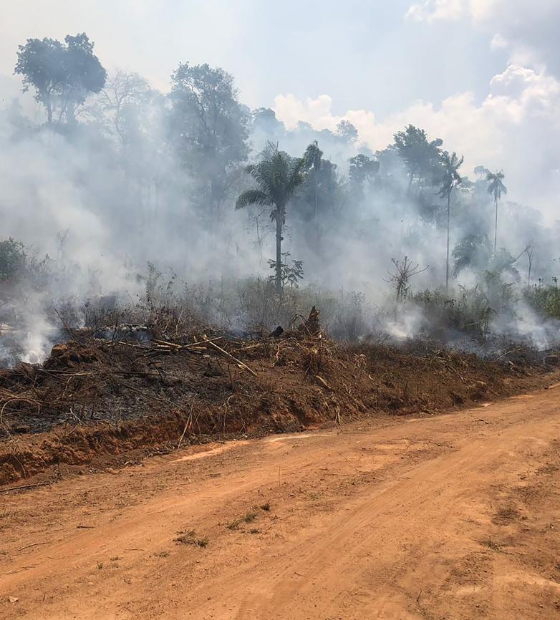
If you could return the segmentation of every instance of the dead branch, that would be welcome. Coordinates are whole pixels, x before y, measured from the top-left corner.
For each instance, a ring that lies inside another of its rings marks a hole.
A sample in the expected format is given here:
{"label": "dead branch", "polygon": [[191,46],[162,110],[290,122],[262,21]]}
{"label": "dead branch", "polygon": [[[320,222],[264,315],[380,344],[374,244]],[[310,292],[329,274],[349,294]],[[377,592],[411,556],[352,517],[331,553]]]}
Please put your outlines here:
{"label": "dead branch", "polygon": [[42,482],[44,483],[40,483],[29,485],[24,485],[0,490],[0,494],[5,494],[13,492],[19,492],[17,491],[27,490],[44,486],[46,486],[50,483],[46,482]]}
{"label": "dead branch", "polygon": [[236,363],[239,367],[246,370],[251,374],[256,377],[258,376],[257,373],[248,366],[238,359],[214,343],[213,341],[205,339],[203,335],[203,339],[213,348]]}

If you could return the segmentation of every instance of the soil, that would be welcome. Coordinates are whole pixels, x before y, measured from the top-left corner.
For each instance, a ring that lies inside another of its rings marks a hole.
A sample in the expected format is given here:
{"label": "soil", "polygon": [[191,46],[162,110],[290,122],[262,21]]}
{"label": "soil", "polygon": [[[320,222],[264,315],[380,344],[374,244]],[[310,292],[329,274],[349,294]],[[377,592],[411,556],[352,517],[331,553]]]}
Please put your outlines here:
{"label": "soil", "polygon": [[[377,618],[396,620],[550,620],[560,615],[560,389],[553,388],[444,415],[398,417],[380,414],[329,429],[187,448],[90,475],[65,475],[54,484],[0,494],[0,620],[182,620],[186,618],[224,620],[361,620]],[[409,359],[420,381],[418,394],[448,377],[447,389],[455,391],[457,367],[429,381]],[[409,366],[388,352],[378,356],[379,377],[392,366],[400,374]],[[499,375],[487,390],[493,390],[509,376]],[[436,368],[449,369],[449,362],[426,361]]]}
{"label": "soil", "polygon": [[429,416],[439,412],[518,394],[550,384],[553,365],[534,362],[522,356],[498,362],[427,346],[403,348],[369,345],[348,347],[335,345],[316,330],[303,333],[301,329],[278,338],[266,338],[255,342],[214,335],[208,336],[222,351],[207,342],[202,334],[165,344],[103,341],[87,335],[55,347],[49,359],[42,366],[25,364],[0,372],[0,484],[7,484],[44,472],[47,477],[117,465],[139,459],[147,454],[164,453],[182,446],[226,438],[242,438],[297,431],[387,414]]}

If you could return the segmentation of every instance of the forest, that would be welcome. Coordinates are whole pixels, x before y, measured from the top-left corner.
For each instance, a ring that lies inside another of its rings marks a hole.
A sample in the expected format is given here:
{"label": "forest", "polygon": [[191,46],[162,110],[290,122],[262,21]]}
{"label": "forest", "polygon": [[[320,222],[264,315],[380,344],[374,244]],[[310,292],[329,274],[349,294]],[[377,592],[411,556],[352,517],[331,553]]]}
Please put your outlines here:
{"label": "forest", "polygon": [[466,350],[495,351],[501,341],[518,340],[540,349],[551,349],[557,337],[560,302],[558,283],[557,227],[543,225],[537,206],[520,205],[507,190],[507,170],[490,170],[482,163],[467,171],[462,154],[421,128],[409,124],[396,133],[392,143],[376,151],[361,141],[357,129],[345,119],[334,130],[317,130],[304,122],[288,129],[270,108],[251,109],[242,102],[233,76],[218,67],[179,62],[164,93],[155,89],[139,73],[106,70],[92,41],[84,32],[64,39],[29,39],[19,47],[14,73],[22,79],[22,97],[7,103],[0,113],[0,145],[4,155],[0,170],[0,205],[5,223],[0,248],[0,324],[13,335],[11,344],[0,343],[0,364],[45,359],[61,326],[78,327],[116,321],[146,325],[157,315],[208,323],[230,332],[247,334],[289,325],[316,305],[330,336],[343,341],[401,341],[423,335]]}

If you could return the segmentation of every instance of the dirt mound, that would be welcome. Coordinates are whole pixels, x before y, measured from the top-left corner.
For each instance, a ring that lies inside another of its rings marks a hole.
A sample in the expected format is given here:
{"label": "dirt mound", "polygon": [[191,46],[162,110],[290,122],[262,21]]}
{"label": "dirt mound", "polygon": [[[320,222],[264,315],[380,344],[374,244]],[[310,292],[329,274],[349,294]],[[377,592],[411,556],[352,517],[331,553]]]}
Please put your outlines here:
{"label": "dirt mound", "polygon": [[30,476],[53,465],[86,463],[101,455],[119,455],[138,449],[158,447],[164,449],[217,436],[248,435],[301,430],[306,427],[384,412],[397,414],[430,413],[483,400],[496,399],[546,384],[546,368],[488,362],[474,356],[433,350],[409,351],[383,346],[368,345],[345,347],[336,345],[320,332],[317,313],[312,313],[306,328],[255,341],[239,339],[216,333],[194,334],[167,340],[151,339],[142,343],[97,339],[92,334],[80,333],[80,339],[55,346],[49,359],[41,367],[25,364],[0,372],[0,484]]}

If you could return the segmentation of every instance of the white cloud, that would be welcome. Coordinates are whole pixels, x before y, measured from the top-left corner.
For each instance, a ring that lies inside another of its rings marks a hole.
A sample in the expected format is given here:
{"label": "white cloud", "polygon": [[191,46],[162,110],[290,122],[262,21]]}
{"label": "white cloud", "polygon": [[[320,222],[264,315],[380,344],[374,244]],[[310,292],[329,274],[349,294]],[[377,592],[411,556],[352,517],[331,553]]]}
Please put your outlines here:
{"label": "white cloud", "polygon": [[425,0],[411,4],[406,16],[417,21],[455,20],[466,17],[472,20],[473,25],[492,36],[491,49],[508,48],[510,52],[510,61],[520,64],[544,64],[560,75],[560,49],[557,43],[558,33],[560,26],[560,2],[553,0]]}
{"label": "white cloud", "polygon": [[422,2],[413,4],[409,9],[406,15],[408,18],[420,21],[432,21],[441,19],[446,20],[453,20],[461,18],[468,14],[469,6],[468,0],[425,0]]}
{"label": "white cloud", "polygon": [[317,129],[334,129],[340,120],[347,119],[357,127],[361,140],[375,150],[384,148],[392,142],[393,134],[409,123],[423,127],[431,137],[444,139],[444,147],[465,156],[465,171],[470,173],[476,165],[483,164],[491,168],[504,168],[508,176],[511,199],[532,204],[542,209],[550,218],[554,217],[560,186],[560,180],[554,168],[560,159],[560,82],[550,74],[511,64],[505,71],[492,79],[487,97],[479,104],[470,92],[456,94],[447,98],[438,106],[421,101],[378,122],[373,111],[352,110],[341,116],[332,114],[332,99],[326,95],[303,102],[291,95],[277,97],[275,107],[277,117],[293,128],[301,120],[309,123]]}
{"label": "white cloud", "polygon": [[[476,24],[483,21],[499,15],[503,18],[503,10],[518,0],[423,0],[422,2],[414,2],[407,11],[406,17],[420,21],[450,20],[454,20],[469,16]],[[521,4],[530,4],[529,0],[519,0]],[[544,0],[544,2],[551,2],[554,0]]]}
{"label": "white cloud", "polygon": [[490,46],[492,50],[506,49],[509,45],[509,43],[505,37],[504,37],[500,34],[495,34],[493,38],[492,39]]}

